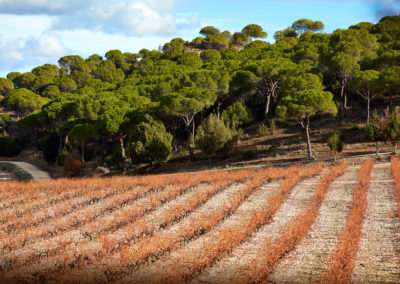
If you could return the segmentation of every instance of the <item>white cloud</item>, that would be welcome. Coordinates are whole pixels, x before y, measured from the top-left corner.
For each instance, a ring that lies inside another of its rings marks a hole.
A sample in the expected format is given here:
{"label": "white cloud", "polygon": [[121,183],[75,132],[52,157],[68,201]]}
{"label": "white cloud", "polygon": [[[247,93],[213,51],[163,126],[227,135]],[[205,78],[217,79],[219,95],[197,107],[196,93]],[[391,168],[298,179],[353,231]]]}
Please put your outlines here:
{"label": "white cloud", "polygon": [[60,39],[57,35],[51,34],[43,34],[38,38],[34,38],[32,37],[27,40],[23,47],[23,49],[27,55],[40,58],[49,58],[59,57],[66,54],[66,50]]}
{"label": "white cloud", "polygon": [[0,74],[4,76],[11,71],[16,71],[25,72],[39,65],[46,63],[56,63],[59,58],[69,53],[69,50],[66,49],[57,35],[46,33],[44,33],[38,37],[31,37],[27,40],[18,39],[16,40],[4,40],[0,37],[0,60],[2,63],[0,66]]}
{"label": "white cloud", "polygon": [[67,14],[75,10],[84,8],[88,6],[94,5],[100,1],[96,0],[84,0],[86,1],[78,0],[0,0],[0,10],[2,14],[29,15],[38,15],[43,14],[54,15]]}
{"label": "white cloud", "polygon": [[181,25],[182,19],[177,19],[175,14],[177,2],[185,0],[91,0],[84,1],[80,0],[0,0],[0,14],[27,15],[44,15],[52,17],[51,29],[55,31],[60,31],[82,29],[100,31],[111,34],[122,34],[130,36],[137,35],[141,36],[155,34],[164,34],[171,35],[179,29],[198,26],[198,21],[193,20],[191,16],[182,20],[187,24]]}

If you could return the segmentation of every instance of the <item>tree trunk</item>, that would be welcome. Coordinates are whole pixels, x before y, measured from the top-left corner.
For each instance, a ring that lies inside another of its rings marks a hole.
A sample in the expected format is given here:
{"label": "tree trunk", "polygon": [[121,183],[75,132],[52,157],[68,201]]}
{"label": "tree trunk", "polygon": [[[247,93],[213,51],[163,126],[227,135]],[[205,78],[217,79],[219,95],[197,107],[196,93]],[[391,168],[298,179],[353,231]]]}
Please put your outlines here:
{"label": "tree trunk", "polygon": [[105,157],[106,145],[106,137],[104,136],[102,136],[102,154],[101,161],[101,165],[104,165],[105,161]]}
{"label": "tree trunk", "polygon": [[370,117],[370,99],[368,96],[367,101],[367,125],[369,123]]}
{"label": "tree trunk", "polygon": [[347,94],[345,90],[344,93],[344,110],[347,110],[348,109],[347,102]]}
{"label": "tree trunk", "polygon": [[337,152],[335,151],[334,156],[334,160],[336,164],[337,161]]}
{"label": "tree trunk", "polygon": [[81,152],[81,156],[82,168],[81,172],[82,170],[82,176],[84,176],[85,164],[84,154],[85,142],[82,142],[81,147],[82,147]]}
{"label": "tree trunk", "polygon": [[376,141],[376,155],[378,156],[379,155],[378,146],[378,141]]}
{"label": "tree trunk", "polygon": [[343,82],[342,83],[340,96],[340,100],[339,115],[340,120],[343,116],[343,104],[344,88],[345,86]]}
{"label": "tree trunk", "polygon": [[395,155],[397,152],[397,143],[395,142],[393,146],[393,151]]}
{"label": "tree trunk", "polygon": [[220,109],[221,103],[218,102],[216,107],[216,111],[217,119],[220,120]]}
{"label": "tree trunk", "polygon": [[63,146],[62,143],[62,136],[60,133],[59,138],[59,143],[58,154],[62,153],[61,152],[63,147],[61,146]]}
{"label": "tree trunk", "polygon": [[269,118],[269,109],[270,105],[271,95],[268,95],[267,97],[266,108],[265,106],[264,121],[266,125],[267,125]]}
{"label": "tree trunk", "polygon": [[195,122],[193,118],[192,123],[192,139],[193,137],[192,142],[193,147],[195,147],[195,146],[194,143],[195,145],[193,138],[194,140],[195,134]]}
{"label": "tree trunk", "polygon": [[122,134],[119,135],[119,140],[121,155],[121,160],[122,172],[125,173],[126,171],[126,167],[125,163],[126,159],[126,155],[125,151],[123,138],[124,138]]}
{"label": "tree trunk", "polygon": [[176,129],[175,126],[172,130],[173,140],[172,145],[173,143],[173,148],[174,152],[177,152],[177,148],[176,137]]}
{"label": "tree trunk", "polygon": [[187,125],[187,129],[188,143],[188,148],[191,162],[192,160],[193,162],[193,150],[191,146],[191,136],[190,125]]}
{"label": "tree trunk", "polygon": [[311,160],[313,159],[312,155],[311,144],[309,133],[309,124],[310,120],[307,116],[305,124],[305,128],[307,140],[307,147],[308,155],[308,159]]}
{"label": "tree trunk", "polygon": [[211,166],[212,165],[211,156],[209,156],[209,166]]}

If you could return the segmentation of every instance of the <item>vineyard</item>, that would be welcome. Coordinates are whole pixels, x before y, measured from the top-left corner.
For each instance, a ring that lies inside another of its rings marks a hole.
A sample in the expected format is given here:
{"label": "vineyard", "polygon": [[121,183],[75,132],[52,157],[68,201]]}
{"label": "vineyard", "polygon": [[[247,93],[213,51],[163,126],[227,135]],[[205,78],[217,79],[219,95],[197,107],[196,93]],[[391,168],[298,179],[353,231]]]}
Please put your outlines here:
{"label": "vineyard", "polygon": [[115,282],[126,283],[234,283],[287,282],[358,283],[375,282],[400,283],[400,160],[392,156],[390,163],[368,160],[357,166],[349,165],[346,161],[330,166],[319,163],[307,166],[294,165],[287,168],[269,168],[257,170],[217,171],[129,177],[66,179],[25,183],[5,181],[0,183],[0,283],[93,283]]}

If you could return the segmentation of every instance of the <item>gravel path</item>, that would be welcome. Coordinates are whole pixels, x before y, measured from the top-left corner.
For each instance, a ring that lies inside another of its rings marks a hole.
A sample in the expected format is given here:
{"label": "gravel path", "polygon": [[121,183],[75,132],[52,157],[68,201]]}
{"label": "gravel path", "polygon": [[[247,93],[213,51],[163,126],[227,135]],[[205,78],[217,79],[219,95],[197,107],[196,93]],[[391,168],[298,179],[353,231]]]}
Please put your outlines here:
{"label": "gravel path", "polygon": [[273,240],[279,237],[282,229],[307,206],[314,193],[314,186],[319,182],[321,174],[305,180],[301,182],[292,189],[288,197],[273,217],[270,223],[261,227],[258,231],[253,233],[247,240],[234,249],[229,256],[220,260],[213,266],[203,271],[200,276],[193,281],[193,283],[235,282],[236,275],[246,276],[245,278],[250,279],[248,266],[257,254],[261,245],[266,238]]}
{"label": "gravel path", "polygon": [[25,162],[21,162],[7,161],[7,162],[15,164],[17,166],[30,174],[33,178],[33,180],[50,180],[51,178],[49,174],[48,173],[41,170],[35,166],[31,164]]}
{"label": "gravel path", "polygon": [[282,283],[309,283],[314,282],[319,279],[320,272],[327,268],[326,264],[327,256],[333,252],[338,241],[338,237],[346,222],[347,214],[350,208],[352,194],[354,187],[354,182],[356,179],[356,167],[348,167],[347,171],[343,175],[333,182],[321,206],[320,211],[315,223],[311,228],[308,234],[293,251],[286,255],[276,267],[270,278],[271,282]]}
{"label": "gravel path", "polygon": [[0,181],[3,180],[10,180],[12,177],[12,175],[4,171],[1,171],[0,169]]}
{"label": "gravel path", "polygon": [[390,163],[384,163],[382,164],[375,164],[371,176],[371,185],[368,194],[368,205],[359,248],[355,261],[355,266],[352,276],[352,282],[357,283],[400,283],[400,230],[397,215],[397,204],[395,194],[394,182],[392,179],[390,169]]}

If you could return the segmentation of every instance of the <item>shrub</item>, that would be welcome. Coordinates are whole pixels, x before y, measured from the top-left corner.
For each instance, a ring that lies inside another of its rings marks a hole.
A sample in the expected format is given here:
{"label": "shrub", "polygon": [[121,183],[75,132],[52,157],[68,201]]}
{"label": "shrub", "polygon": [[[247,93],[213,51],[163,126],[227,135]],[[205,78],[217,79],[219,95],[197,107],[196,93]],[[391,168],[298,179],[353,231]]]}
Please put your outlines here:
{"label": "shrub", "polygon": [[327,142],[330,149],[334,152],[335,156],[335,162],[337,153],[340,153],[343,149],[343,136],[341,132],[339,131],[334,131],[328,139]]}
{"label": "shrub", "polygon": [[266,136],[271,134],[269,127],[263,123],[260,123],[258,127],[258,128],[257,132],[259,136]]}
{"label": "shrub", "polygon": [[21,148],[19,144],[14,140],[10,138],[7,134],[3,135],[0,135],[0,156],[2,156],[13,157],[17,155],[21,152]]}
{"label": "shrub", "polygon": [[65,172],[66,174],[72,176],[78,176],[82,168],[82,163],[81,158],[77,151],[75,149],[72,153],[68,154],[68,155],[65,160],[65,168],[64,166]]}
{"label": "shrub", "polygon": [[58,156],[57,157],[57,161],[58,165],[63,166],[65,163],[65,161],[68,155],[68,151],[67,147],[64,146],[62,150]]}
{"label": "shrub", "polygon": [[247,150],[243,152],[242,156],[244,160],[253,160],[257,158],[257,154],[256,151],[252,150]]}
{"label": "shrub", "polygon": [[144,121],[134,127],[128,149],[128,153],[132,160],[135,164],[159,162],[167,161],[170,157],[172,152],[172,135],[166,131],[162,122],[156,121],[146,114]]}
{"label": "shrub", "polygon": [[226,144],[232,140],[232,133],[231,129],[226,126],[222,120],[218,120],[215,115],[210,115],[204,122],[197,130],[196,135],[196,146],[205,154],[210,157],[223,148]]}
{"label": "shrub", "polygon": [[50,165],[53,165],[56,161],[58,155],[59,141],[59,136],[54,132],[48,134],[41,138],[38,142],[38,147],[43,153],[44,158],[46,162]]}

